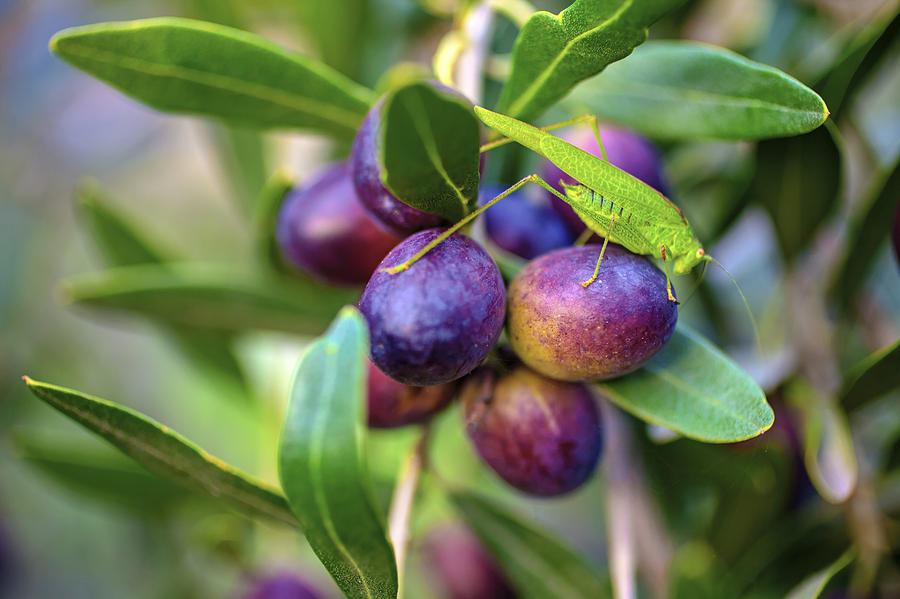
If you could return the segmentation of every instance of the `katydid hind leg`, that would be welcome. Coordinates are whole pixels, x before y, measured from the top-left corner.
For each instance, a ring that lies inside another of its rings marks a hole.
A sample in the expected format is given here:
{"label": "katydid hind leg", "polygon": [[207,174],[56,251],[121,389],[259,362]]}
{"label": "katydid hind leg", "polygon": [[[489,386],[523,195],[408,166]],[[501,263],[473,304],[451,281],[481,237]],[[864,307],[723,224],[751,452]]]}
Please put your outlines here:
{"label": "katydid hind leg", "polygon": [[499,201],[507,197],[529,182],[534,183],[553,193],[565,201],[569,200],[535,173],[523,178],[486,203],[463,218],[425,246],[405,262],[394,266],[380,269],[380,271],[390,274],[396,274],[406,270],[435,247]]}

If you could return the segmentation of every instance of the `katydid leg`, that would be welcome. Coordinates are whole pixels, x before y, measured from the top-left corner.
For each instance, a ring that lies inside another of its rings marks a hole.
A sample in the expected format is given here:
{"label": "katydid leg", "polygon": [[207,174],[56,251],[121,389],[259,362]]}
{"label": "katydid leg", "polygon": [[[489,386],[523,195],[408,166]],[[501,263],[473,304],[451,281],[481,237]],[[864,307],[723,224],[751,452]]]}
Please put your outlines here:
{"label": "katydid leg", "polygon": [[601,251],[594,270],[592,276],[586,281],[581,282],[581,285],[585,288],[597,279],[601,262],[604,256],[605,252],[617,215],[612,215],[608,231],[601,248]]}
{"label": "katydid leg", "polygon": [[[591,115],[583,115],[539,128],[543,131],[551,131],[557,129],[586,122],[589,123],[596,139],[603,160],[609,162],[600,135],[598,121],[596,117]],[[483,153],[511,142],[511,138],[501,138],[484,144],[480,148],[480,152]]]}
{"label": "katydid leg", "polygon": [[663,261],[665,275],[666,277],[666,288],[669,301],[672,301],[676,303],[680,303],[674,296],[672,292],[672,286],[669,273],[668,264],[666,257],[666,246],[662,244],[661,249],[661,257]]}
{"label": "katydid leg", "polygon": [[555,189],[535,173],[523,178],[482,206],[470,213],[424,247],[420,251],[404,262],[395,266],[380,270],[389,274],[395,274],[406,270],[422,257],[454,233],[470,222],[483,212],[527,183],[532,182],[551,192],[564,201],[567,201],[565,196]]}

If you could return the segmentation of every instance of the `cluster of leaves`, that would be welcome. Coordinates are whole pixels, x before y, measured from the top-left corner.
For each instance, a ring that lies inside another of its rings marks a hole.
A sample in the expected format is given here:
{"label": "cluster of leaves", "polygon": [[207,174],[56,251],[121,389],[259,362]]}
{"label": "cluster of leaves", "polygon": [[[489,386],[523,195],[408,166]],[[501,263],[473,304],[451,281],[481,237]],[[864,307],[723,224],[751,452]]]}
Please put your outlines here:
{"label": "cluster of leaves", "polygon": [[[247,388],[230,345],[235,335],[254,328],[320,336],[300,360],[282,432],[278,467],[283,491],[273,489],[209,455],[149,418],[116,404],[29,378],[25,382],[38,397],[99,435],[150,470],[243,513],[298,527],[347,597],[396,597],[401,580],[364,459],[365,356],[368,342],[364,320],[353,307],[359,292],[335,289],[284,272],[273,249],[272,226],[279,203],[294,181],[277,172],[262,190],[251,214],[259,251],[253,266],[242,269],[177,261],[159,251],[90,184],[80,190],[84,215],[111,268],[66,280],[65,295],[74,304],[138,313],[163,325],[186,355]],[[841,155],[833,129],[818,128],[829,115],[823,100],[809,88],[781,71],[717,47],[682,41],[646,41],[648,27],[683,1],[578,0],[558,15],[537,11],[521,26],[494,110],[527,122],[561,106],[586,106],[593,114],[664,140],[756,140],[756,169],[733,204],[717,210],[705,226],[715,238],[754,200],[770,212],[783,256],[796,266],[836,204]],[[336,69],[244,31],[177,17],[75,27],[55,35],[50,48],[64,60],[146,104],[168,112],[192,114],[253,128],[307,130],[347,143],[378,95]],[[719,443],[750,439],[772,426],[774,416],[761,388],[738,365],[692,328],[680,325],[669,345],[638,373],[597,386],[608,399],[637,418],[696,440]],[[385,184],[402,202],[451,219],[461,219],[477,205],[479,114],[430,92],[417,75],[387,75],[381,156]],[[805,455],[811,478],[825,498],[840,503],[852,495],[857,475],[844,409],[858,409],[896,388],[900,346],[896,344],[847,371],[842,389],[824,389],[799,372],[782,391],[803,413]],[[599,597],[609,594],[609,581],[551,533],[523,522],[493,502],[462,488],[449,488],[445,496],[493,552],[523,597]],[[878,174],[865,207],[854,216],[849,243],[831,296],[846,311],[863,286],[865,273],[886,233],[884,216],[896,197],[896,162]],[[832,68],[807,81],[829,91],[832,110],[850,94],[886,35],[895,35],[890,17],[852,41]],[[810,597],[853,557],[842,553],[841,559],[797,592]],[[623,191],[638,200],[647,187],[632,179]],[[711,597],[735,590],[720,580],[707,591]],[[647,454],[689,449],[647,444]],[[736,515],[717,512],[715,517],[733,525]],[[737,541],[716,546],[726,556]],[[52,463],[32,447],[34,460]],[[665,488],[667,473],[652,473]],[[788,555],[797,545],[776,547]],[[326,43],[323,56],[337,52]]]}

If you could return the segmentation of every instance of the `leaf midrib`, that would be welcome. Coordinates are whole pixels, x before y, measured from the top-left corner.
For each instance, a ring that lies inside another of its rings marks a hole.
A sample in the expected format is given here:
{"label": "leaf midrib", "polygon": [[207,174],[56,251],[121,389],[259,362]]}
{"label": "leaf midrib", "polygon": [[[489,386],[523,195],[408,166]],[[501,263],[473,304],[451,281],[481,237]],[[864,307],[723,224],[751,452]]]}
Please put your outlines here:
{"label": "leaf midrib", "polygon": [[[414,100],[403,95],[402,101],[412,118],[414,126],[421,139],[429,158],[442,179],[453,191],[461,205],[461,212],[464,217],[467,212],[468,201],[462,191],[449,176],[438,151],[432,130],[425,115],[425,109],[420,98],[416,96]],[[412,100],[415,106],[409,105]]]}
{"label": "leaf midrib", "polygon": [[[613,77],[609,81],[618,80],[626,82],[630,85],[640,88],[663,90],[672,90],[671,97],[687,99],[692,103],[709,103],[705,98],[720,98],[724,100],[721,104],[728,106],[772,109],[784,112],[810,116],[821,120],[825,113],[822,111],[799,109],[754,98],[750,98],[717,92],[682,87],[675,85],[667,85],[623,77]],[[619,90],[615,93],[620,96],[631,96],[642,98],[646,96],[634,94],[629,94],[627,90],[623,91]]]}
{"label": "leaf midrib", "polygon": [[[128,446],[128,442],[141,451],[190,479],[199,482],[205,491],[216,497],[221,496],[219,492],[222,488],[231,490],[229,497],[281,521],[297,526],[297,521],[286,513],[276,509],[268,502],[257,503],[258,496],[247,492],[238,486],[227,484],[221,487],[215,483],[221,479],[210,479],[204,476],[199,476],[175,462],[170,461],[165,453],[158,451],[154,446],[144,443],[140,437],[124,437],[113,427],[98,417],[74,406],[70,406],[57,399],[51,390],[71,395],[66,390],[29,380],[28,385],[46,401],[64,412],[73,411],[81,418]],[[245,476],[239,475],[230,468],[223,468],[224,463],[202,450],[190,446],[166,428],[147,419],[140,419],[145,423],[158,429],[160,433],[182,444],[184,448],[196,452],[200,458],[227,476],[237,478],[243,482],[256,486],[264,493],[273,494],[273,499],[281,496]],[[100,405],[115,410],[122,410],[127,416],[136,416],[125,409],[101,400],[94,398],[86,400],[96,402]]]}
{"label": "leaf midrib", "polygon": [[756,429],[757,433],[761,433],[764,428],[739,412],[724,404],[717,399],[700,391],[685,380],[675,375],[668,369],[650,364],[645,366],[647,371],[675,386],[689,392],[710,405],[721,408],[725,412],[734,417],[736,420],[745,422]]}
{"label": "leaf midrib", "polygon": [[334,123],[355,131],[361,120],[361,115],[344,109],[309,98],[303,98],[280,89],[259,83],[234,78],[224,75],[173,64],[167,65],[131,56],[126,56],[86,46],[81,46],[72,40],[66,40],[63,55],[69,54],[151,76],[176,79],[209,87],[255,99],[262,100],[299,112],[330,119]]}
{"label": "leaf midrib", "polygon": [[338,346],[333,342],[323,340],[318,345],[318,350],[323,352],[326,361],[323,376],[323,382],[320,397],[328,400],[318,402],[321,407],[316,413],[315,422],[312,427],[313,433],[310,449],[310,475],[314,500],[322,516],[323,525],[328,535],[346,561],[353,567],[368,598],[372,599],[373,596],[361,567],[344,544],[334,524],[328,505],[328,501],[324,494],[324,478],[322,470],[322,459],[326,438],[327,425],[322,427],[321,423],[328,423],[337,380],[338,364]]}
{"label": "leaf midrib", "polygon": [[[511,106],[508,113],[513,116],[518,115],[523,106],[527,105],[535,96],[540,88],[544,85],[558,65],[562,62],[573,45],[585,37],[603,30],[612,24],[633,4],[633,0],[626,0],[612,15],[596,26],[570,39],[554,59],[528,87]],[[562,28],[562,13],[555,15],[550,14],[557,20]]]}

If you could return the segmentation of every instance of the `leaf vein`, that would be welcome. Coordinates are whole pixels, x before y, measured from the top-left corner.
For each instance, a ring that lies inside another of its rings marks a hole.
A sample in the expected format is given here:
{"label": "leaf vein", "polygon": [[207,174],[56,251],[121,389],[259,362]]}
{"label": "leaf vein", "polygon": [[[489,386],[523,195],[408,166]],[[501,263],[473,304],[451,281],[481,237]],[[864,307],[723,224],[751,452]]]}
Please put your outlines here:
{"label": "leaf vein", "polygon": [[69,41],[63,54],[70,54],[152,76],[177,79],[269,102],[289,109],[307,113],[329,119],[338,124],[355,131],[360,121],[360,115],[329,104],[308,98],[302,98],[288,92],[259,83],[238,79],[224,75],[191,68],[180,65],[167,65],[87,47],[81,47]]}

